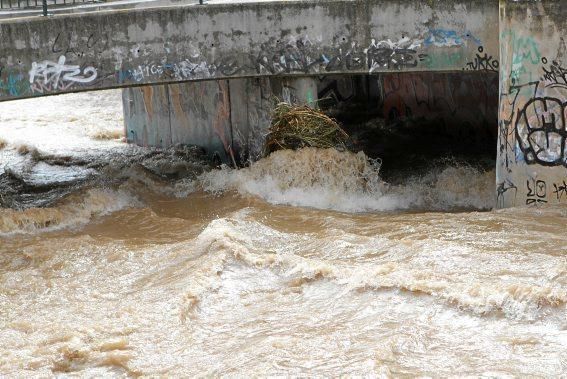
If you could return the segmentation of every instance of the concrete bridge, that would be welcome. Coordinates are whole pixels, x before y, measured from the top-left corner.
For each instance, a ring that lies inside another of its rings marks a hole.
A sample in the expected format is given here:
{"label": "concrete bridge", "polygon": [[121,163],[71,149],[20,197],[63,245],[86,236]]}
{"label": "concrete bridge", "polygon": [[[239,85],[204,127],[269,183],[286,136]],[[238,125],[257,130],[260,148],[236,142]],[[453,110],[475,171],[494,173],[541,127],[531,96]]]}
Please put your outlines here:
{"label": "concrete bridge", "polygon": [[[201,144],[220,154],[223,160],[234,159],[234,154],[256,155],[269,121],[270,97],[274,95],[307,103],[315,101],[327,78],[357,78],[366,82],[366,88],[375,87],[382,103],[388,103],[384,95],[393,82],[413,84],[434,72],[444,75],[438,96],[451,100],[456,111],[476,103],[490,103],[489,97],[498,91],[490,86],[491,77],[499,84],[499,101],[497,185],[498,206],[535,205],[566,201],[567,159],[566,138],[567,68],[567,6],[563,0],[521,1],[441,0],[411,2],[402,0],[324,0],[213,4],[201,6],[193,4],[141,9],[115,10],[41,18],[11,19],[0,23],[0,101],[73,92],[125,87],[124,106],[128,139],[136,143],[165,146],[180,142]],[[453,100],[455,92],[464,82],[471,95],[467,105]],[[402,93],[396,101],[406,103],[413,94]],[[372,96],[368,89],[363,95]]]}
{"label": "concrete bridge", "polygon": [[441,0],[431,6],[424,2],[410,2],[403,0],[327,0],[323,1],[298,1],[195,5],[120,11],[104,11],[93,13],[40,18],[8,20],[0,24],[0,63],[9,86],[0,91],[0,101],[37,95],[140,85],[216,79],[271,76],[326,75],[336,73],[362,74],[404,70],[415,71],[461,71],[465,69],[498,70],[498,6],[497,2]]}

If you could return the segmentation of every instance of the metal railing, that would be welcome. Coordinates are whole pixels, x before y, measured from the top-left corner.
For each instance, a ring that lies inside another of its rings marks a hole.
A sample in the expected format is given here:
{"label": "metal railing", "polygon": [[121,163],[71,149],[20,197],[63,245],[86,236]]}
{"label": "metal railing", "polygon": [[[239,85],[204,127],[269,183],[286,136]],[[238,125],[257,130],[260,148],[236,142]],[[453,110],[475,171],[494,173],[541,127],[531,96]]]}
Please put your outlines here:
{"label": "metal railing", "polygon": [[54,7],[68,5],[73,5],[91,3],[97,3],[104,2],[104,0],[0,0],[0,10],[30,10],[37,9],[41,8],[43,11],[43,15],[47,15],[48,7]]}
{"label": "metal railing", "polygon": [[[50,15],[48,12],[48,7],[54,10],[60,7],[86,4],[115,3],[120,4],[121,0],[0,0],[0,20],[2,16],[6,17],[13,12],[9,11],[15,11],[14,14],[18,11],[28,12],[29,11],[36,13],[41,10],[41,15],[46,16]],[[189,2],[194,2],[202,5],[207,4],[205,0],[189,0]]]}

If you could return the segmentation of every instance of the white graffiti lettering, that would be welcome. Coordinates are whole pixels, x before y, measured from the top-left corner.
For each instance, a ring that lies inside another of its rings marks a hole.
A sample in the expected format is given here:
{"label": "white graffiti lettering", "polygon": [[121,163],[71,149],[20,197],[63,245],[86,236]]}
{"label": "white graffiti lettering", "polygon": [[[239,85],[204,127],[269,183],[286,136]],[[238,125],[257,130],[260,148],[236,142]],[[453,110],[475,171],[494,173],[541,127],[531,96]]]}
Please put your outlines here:
{"label": "white graffiti lettering", "polygon": [[30,86],[34,92],[41,92],[66,90],[76,83],[85,84],[93,82],[97,77],[97,70],[91,66],[86,67],[83,69],[78,65],[65,65],[66,57],[62,55],[57,62],[49,61],[45,61],[38,63],[33,61],[29,76]]}

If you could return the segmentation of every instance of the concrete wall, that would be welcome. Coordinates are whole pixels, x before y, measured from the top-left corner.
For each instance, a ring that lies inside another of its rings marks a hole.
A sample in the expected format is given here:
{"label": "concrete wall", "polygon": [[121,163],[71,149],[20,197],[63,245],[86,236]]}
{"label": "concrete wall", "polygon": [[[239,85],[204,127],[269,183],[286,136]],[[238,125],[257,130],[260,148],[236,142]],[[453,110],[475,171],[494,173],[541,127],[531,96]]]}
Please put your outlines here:
{"label": "concrete wall", "polygon": [[54,17],[5,20],[0,23],[0,101],[26,97],[136,85],[261,76],[319,75],[337,73],[372,73],[398,71],[455,71],[470,70],[493,71],[498,69],[498,5],[495,1],[467,0],[408,1],[404,0],[322,0],[180,6],[53,16]]}
{"label": "concrete wall", "polygon": [[497,177],[498,207],[508,207],[518,205],[538,206],[550,203],[567,203],[567,3],[563,0],[550,1],[502,0],[500,6],[500,28],[501,50],[499,129]]}

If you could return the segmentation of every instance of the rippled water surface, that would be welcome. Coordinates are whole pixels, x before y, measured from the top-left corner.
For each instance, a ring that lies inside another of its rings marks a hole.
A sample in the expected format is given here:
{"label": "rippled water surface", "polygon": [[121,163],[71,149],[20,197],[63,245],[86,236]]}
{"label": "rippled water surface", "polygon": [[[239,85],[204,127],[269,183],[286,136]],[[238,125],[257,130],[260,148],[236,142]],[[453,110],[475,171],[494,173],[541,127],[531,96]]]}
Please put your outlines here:
{"label": "rippled water surface", "polygon": [[120,141],[122,129],[120,91],[34,99],[0,104],[0,137],[5,146],[0,151],[0,335],[0,374],[11,377],[66,375],[90,377],[107,376],[285,375],[466,376],[528,376],[559,377],[567,375],[567,208],[490,210],[494,203],[494,174],[468,165],[447,163],[392,185],[381,181],[378,165],[361,154],[311,149],[275,153],[246,169],[211,169],[198,152],[187,147],[162,151],[132,147]]}

